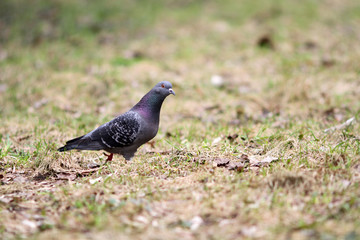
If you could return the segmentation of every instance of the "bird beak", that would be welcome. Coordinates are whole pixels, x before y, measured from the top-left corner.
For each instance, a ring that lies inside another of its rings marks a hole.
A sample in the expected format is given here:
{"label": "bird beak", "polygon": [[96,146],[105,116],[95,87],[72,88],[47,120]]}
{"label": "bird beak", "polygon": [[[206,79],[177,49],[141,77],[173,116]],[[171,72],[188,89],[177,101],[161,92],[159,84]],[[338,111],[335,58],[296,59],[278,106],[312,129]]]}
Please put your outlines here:
{"label": "bird beak", "polygon": [[173,94],[175,96],[176,95],[174,91],[172,91],[174,90],[170,88],[169,90],[169,94]]}

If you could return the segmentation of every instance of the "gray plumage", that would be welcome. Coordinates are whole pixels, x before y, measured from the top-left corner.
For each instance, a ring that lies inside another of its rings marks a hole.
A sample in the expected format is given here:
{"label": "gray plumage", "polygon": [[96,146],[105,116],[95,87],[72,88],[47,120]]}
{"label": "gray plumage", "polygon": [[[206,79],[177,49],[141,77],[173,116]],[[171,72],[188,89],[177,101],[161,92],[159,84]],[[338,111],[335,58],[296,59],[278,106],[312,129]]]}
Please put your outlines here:
{"label": "gray plumage", "polygon": [[145,143],[155,137],[158,131],[161,106],[166,97],[170,94],[175,95],[170,82],[164,81],[157,84],[131,109],[127,112],[102,125],[96,129],[83,136],[76,138],[66,142],[66,145],[57,150],[61,152],[74,149],[83,150],[104,150],[112,154],[114,153],[122,155],[126,160],[131,160],[138,148]]}

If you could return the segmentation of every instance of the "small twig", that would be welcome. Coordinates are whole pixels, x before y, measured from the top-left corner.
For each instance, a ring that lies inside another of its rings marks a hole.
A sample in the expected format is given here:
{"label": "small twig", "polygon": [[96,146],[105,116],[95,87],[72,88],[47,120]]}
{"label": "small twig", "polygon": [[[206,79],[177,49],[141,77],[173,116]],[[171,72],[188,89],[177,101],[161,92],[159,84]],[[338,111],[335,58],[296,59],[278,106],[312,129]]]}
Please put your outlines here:
{"label": "small twig", "polygon": [[353,117],[349,119],[343,123],[332,127],[324,130],[325,133],[333,131],[338,130],[344,129],[348,127],[354,123],[356,122],[356,121],[355,117]]}

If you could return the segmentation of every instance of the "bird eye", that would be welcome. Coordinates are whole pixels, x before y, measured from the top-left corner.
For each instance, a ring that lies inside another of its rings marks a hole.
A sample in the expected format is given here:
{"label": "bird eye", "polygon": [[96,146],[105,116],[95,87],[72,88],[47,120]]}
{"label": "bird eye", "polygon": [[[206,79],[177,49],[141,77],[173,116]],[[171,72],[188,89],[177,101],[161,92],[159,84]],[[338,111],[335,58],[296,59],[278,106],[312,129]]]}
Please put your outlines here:
{"label": "bird eye", "polygon": [[165,88],[165,85],[163,84],[160,86],[163,88]]}

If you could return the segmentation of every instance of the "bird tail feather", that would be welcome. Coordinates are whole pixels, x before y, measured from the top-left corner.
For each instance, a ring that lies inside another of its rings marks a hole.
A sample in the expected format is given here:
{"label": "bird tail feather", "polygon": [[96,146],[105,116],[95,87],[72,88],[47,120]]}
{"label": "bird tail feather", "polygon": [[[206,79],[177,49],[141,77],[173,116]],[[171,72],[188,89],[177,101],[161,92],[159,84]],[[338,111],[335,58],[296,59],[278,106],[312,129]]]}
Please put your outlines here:
{"label": "bird tail feather", "polygon": [[104,148],[96,141],[92,141],[91,138],[87,137],[86,138],[84,134],[83,136],[78,137],[73,139],[66,142],[65,146],[59,148],[58,151],[61,152],[68,151],[73,149],[86,150],[100,150]]}

